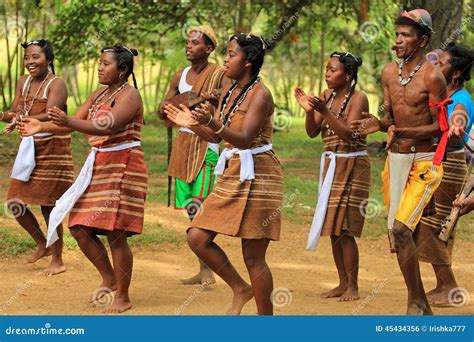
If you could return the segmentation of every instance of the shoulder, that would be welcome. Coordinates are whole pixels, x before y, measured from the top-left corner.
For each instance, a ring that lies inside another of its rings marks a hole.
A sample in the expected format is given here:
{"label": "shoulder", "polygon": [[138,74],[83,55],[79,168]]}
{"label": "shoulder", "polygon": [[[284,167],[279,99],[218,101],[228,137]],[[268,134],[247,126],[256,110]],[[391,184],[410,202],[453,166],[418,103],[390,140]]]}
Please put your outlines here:
{"label": "shoulder", "polygon": [[121,98],[133,101],[141,100],[141,96],[138,90],[134,87],[130,85],[129,86],[125,86],[125,87],[122,92],[121,91],[120,98]]}
{"label": "shoulder", "polygon": [[26,81],[29,76],[30,75],[23,75],[18,79],[17,83],[17,87],[23,87]]}
{"label": "shoulder", "polygon": [[171,82],[173,84],[177,84],[175,85],[179,84],[179,82],[182,76],[185,69],[185,68],[178,70],[173,76]]}
{"label": "shoulder", "polygon": [[398,73],[398,66],[397,62],[393,61],[384,66],[382,70],[381,75],[382,82],[386,81]]}
{"label": "shoulder", "polygon": [[423,68],[424,66],[424,77],[425,83],[430,82],[428,83],[436,82],[440,82],[445,85],[445,78],[440,70],[431,63],[429,62],[425,62]]}
{"label": "shoulder", "polygon": [[65,81],[61,78],[60,77],[56,77],[50,81],[51,83],[50,88],[53,89],[66,89],[66,85]]}
{"label": "shoulder", "polygon": [[332,89],[327,89],[323,91],[320,96],[322,98],[327,102],[327,99],[328,101],[333,91]]}
{"label": "shoulder", "polygon": [[254,89],[252,89],[253,94],[252,97],[254,97],[256,96],[261,99],[265,101],[269,101],[273,102],[273,98],[271,93],[267,86],[262,82],[260,81],[255,85]]}
{"label": "shoulder", "polygon": [[368,102],[368,100],[367,96],[364,92],[360,91],[355,91],[353,95],[352,96],[352,100],[355,102]]}

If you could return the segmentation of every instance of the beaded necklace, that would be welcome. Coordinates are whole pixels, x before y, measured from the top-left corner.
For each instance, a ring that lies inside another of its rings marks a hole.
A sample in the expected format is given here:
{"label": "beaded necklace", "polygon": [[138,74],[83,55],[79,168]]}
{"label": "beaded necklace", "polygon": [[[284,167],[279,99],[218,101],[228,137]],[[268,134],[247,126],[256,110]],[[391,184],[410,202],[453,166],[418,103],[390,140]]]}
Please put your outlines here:
{"label": "beaded necklace", "polygon": [[225,100],[225,101],[222,106],[222,108],[220,114],[220,119],[224,118],[223,123],[225,125],[231,122],[231,119],[239,106],[244,100],[250,91],[260,79],[257,77],[253,83],[249,86],[245,92],[240,98],[234,107],[224,116],[225,110],[228,102],[232,95],[234,91],[237,87],[237,83],[230,89],[228,95]]}
{"label": "beaded necklace", "polygon": [[48,72],[46,76],[42,81],[37,89],[37,90],[32,99],[29,106],[28,107],[27,99],[29,92],[30,92],[32,80],[31,79],[27,86],[26,93],[24,99],[24,108],[25,116],[29,116],[29,112],[30,112],[37,97],[43,86],[45,82],[49,77],[50,73]]}
{"label": "beaded necklace", "polygon": [[[351,95],[352,91],[349,91],[345,96],[344,101],[343,101],[339,110],[337,114],[335,115],[334,115],[336,119],[339,119],[342,115],[344,109]],[[330,102],[328,106],[329,111],[332,113],[331,111],[334,100],[336,96],[336,92],[333,90],[332,94],[331,92]],[[334,132],[330,127],[328,123],[327,122],[325,127],[326,127],[328,131],[329,136],[330,135],[334,134]]]}
{"label": "beaded necklace", "polygon": [[101,94],[96,98],[92,105],[89,109],[89,115],[90,119],[94,119],[96,116],[101,106],[102,106],[110,100],[128,84],[128,82],[124,82],[121,86],[114,91],[106,100],[101,103],[100,102],[109,92],[110,88],[109,87]]}

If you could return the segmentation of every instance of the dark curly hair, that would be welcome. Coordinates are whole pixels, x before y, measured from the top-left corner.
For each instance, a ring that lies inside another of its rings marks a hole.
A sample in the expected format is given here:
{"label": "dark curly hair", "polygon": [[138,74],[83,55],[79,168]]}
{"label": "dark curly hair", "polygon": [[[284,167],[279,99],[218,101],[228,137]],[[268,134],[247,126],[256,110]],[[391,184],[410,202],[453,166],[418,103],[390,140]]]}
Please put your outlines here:
{"label": "dark curly hair", "polygon": [[25,50],[31,45],[36,45],[40,47],[45,54],[50,66],[51,66],[52,73],[55,74],[54,66],[53,62],[55,57],[51,43],[48,40],[44,39],[39,39],[37,40],[33,40],[29,42],[27,42],[21,43],[21,45]]}
{"label": "dark curly hair", "polygon": [[469,81],[471,78],[471,71],[474,59],[474,51],[461,46],[457,46],[453,41],[446,47],[445,51],[449,53],[451,60],[451,71],[461,71],[461,76],[459,79],[459,83],[462,85],[465,81]]}

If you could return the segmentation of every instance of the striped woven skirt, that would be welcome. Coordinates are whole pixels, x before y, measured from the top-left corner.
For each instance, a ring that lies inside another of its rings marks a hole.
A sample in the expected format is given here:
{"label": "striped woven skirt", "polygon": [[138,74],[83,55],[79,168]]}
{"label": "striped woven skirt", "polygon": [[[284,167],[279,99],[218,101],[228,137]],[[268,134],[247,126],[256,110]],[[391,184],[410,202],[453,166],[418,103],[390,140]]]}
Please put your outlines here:
{"label": "striped woven skirt", "polygon": [[147,169],[145,164],[143,150],[140,146],[122,151],[112,152],[102,152],[97,154],[94,166],[92,179],[90,185],[76,203],[69,216],[69,227],[84,226],[97,229],[97,233],[106,233],[106,231],[121,230],[128,231],[129,235],[143,233],[144,211],[148,180]]}
{"label": "striped woven skirt", "polygon": [[[325,221],[322,229],[321,236],[327,236],[334,235],[338,236],[342,234],[343,230],[347,230],[353,236],[360,237],[364,225],[366,208],[367,207],[371,181],[371,170],[370,161],[368,156],[360,156],[349,158],[337,158],[336,165],[336,170],[329,198]],[[327,157],[323,174],[324,178],[330,163]]]}
{"label": "striped woven skirt", "polygon": [[436,209],[435,214],[426,217],[422,217],[419,225],[414,233],[414,238],[419,258],[422,261],[442,265],[451,265],[452,259],[452,252],[454,244],[455,228],[450,239],[446,243],[438,238],[443,220],[449,215],[453,207],[452,203],[461,189],[467,176],[467,167],[464,153],[448,153],[447,159],[443,164],[444,174],[440,185],[434,194],[434,197]]}
{"label": "striped woven skirt", "polygon": [[203,203],[190,226],[204,229],[227,235],[248,239],[259,239],[266,238],[279,241],[281,225],[281,215],[283,196],[283,176],[280,163],[271,150],[265,153],[253,155],[255,179],[240,183],[240,158],[236,156],[229,160],[223,174],[218,179],[213,191]]}
{"label": "striped woven skirt", "polygon": [[16,179],[11,179],[7,197],[7,201],[17,201],[24,204],[47,206],[54,206],[56,202],[67,189],[72,185],[74,177],[73,166],[70,143],[71,139],[70,135],[53,135],[42,137],[34,137],[35,145],[35,161],[36,165],[27,183]]}

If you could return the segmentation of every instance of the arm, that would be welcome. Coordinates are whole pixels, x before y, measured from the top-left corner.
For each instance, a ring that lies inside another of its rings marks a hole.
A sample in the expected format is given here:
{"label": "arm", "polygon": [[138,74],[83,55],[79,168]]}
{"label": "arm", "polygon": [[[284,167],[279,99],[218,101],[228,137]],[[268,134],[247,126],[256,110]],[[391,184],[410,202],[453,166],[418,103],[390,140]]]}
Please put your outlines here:
{"label": "arm", "polygon": [[393,113],[388,84],[389,71],[390,65],[387,65],[383,70],[381,76],[381,81],[383,89],[384,96],[383,101],[383,108],[384,116],[379,122],[380,131],[387,132],[390,126],[394,125]]}
{"label": "arm", "polygon": [[[436,136],[440,136],[441,133],[439,123],[437,117],[437,113],[438,107],[429,108],[432,119],[432,123],[428,125],[423,125],[415,127],[396,128],[395,131],[397,138],[426,138]],[[428,91],[429,101],[441,102],[447,98],[447,93],[446,82],[444,77],[439,70],[431,66],[431,70],[426,70],[424,78],[426,87]]]}
{"label": "arm", "polygon": [[164,107],[168,100],[179,93],[179,82],[183,71],[181,70],[175,74],[171,80],[169,89],[165,97],[163,102],[161,102],[157,110],[157,113],[161,119],[165,121],[165,126],[167,127],[172,126],[173,123],[169,120],[168,120],[164,111]]}
{"label": "arm", "polygon": [[21,95],[22,89],[27,78],[26,74],[18,80],[16,88],[15,97],[8,111],[4,113],[2,120],[4,122],[10,123],[17,116],[16,109],[18,107]]}
{"label": "arm", "polygon": [[38,115],[35,115],[34,118],[40,121],[49,121],[47,110],[54,107],[60,108],[61,110],[66,111],[67,95],[68,97],[67,89],[65,84],[63,80],[57,77],[50,85],[50,89],[48,93],[48,101],[46,107],[46,112]]}
{"label": "arm", "polygon": [[[294,95],[298,103],[306,113],[305,122],[305,127],[307,135],[311,138],[318,136],[321,130],[321,126],[323,119],[320,113],[316,112],[312,107],[309,102],[309,96],[299,87],[294,88]],[[321,98],[325,98],[326,91],[321,94]]]}

